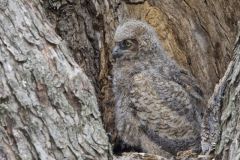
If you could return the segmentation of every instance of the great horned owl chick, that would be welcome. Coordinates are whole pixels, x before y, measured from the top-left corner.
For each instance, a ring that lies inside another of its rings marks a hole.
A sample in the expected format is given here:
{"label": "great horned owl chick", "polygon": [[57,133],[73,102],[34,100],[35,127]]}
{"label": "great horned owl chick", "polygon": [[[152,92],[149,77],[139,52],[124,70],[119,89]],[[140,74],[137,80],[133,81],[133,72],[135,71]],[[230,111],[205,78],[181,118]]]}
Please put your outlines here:
{"label": "great horned owl chick", "polygon": [[168,57],[162,47],[154,29],[145,22],[134,20],[130,20],[118,26],[114,37],[115,45],[112,55],[115,60],[113,63],[113,90],[115,97],[115,101],[116,127],[118,134],[122,141],[130,146],[138,146],[145,152],[156,154],[169,153],[172,155],[176,155],[178,151],[191,150],[198,152],[201,150],[200,145],[201,141],[200,136],[200,118],[202,93],[193,77],[185,70],[176,64],[173,60]]}

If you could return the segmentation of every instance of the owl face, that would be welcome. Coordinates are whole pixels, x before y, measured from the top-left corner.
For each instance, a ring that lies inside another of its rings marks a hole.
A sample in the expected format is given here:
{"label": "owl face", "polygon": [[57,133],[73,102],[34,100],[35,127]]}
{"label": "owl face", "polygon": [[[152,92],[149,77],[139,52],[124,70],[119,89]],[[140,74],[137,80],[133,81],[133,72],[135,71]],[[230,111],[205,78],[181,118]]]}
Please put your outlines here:
{"label": "owl face", "polygon": [[150,51],[154,49],[159,42],[158,43],[158,38],[156,35],[155,30],[146,23],[141,21],[135,20],[130,20],[118,26],[115,33],[114,37],[115,45],[112,53],[112,57],[117,61],[129,61],[134,62],[135,60],[142,59],[146,58],[146,55],[151,55]]}
{"label": "owl face", "polygon": [[138,51],[138,41],[135,39],[123,39],[125,40],[117,41],[115,42],[115,46],[113,50],[112,55],[114,59],[129,60],[134,58],[134,57],[136,58]]}

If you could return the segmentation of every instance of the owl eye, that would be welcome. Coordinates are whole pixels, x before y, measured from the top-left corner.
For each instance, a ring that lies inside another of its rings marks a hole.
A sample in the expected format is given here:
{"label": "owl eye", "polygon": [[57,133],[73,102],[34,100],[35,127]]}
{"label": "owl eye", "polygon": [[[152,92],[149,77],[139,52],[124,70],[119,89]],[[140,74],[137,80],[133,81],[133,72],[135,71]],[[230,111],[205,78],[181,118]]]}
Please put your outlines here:
{"label": "owl eye", "polygon": [[121,44],[119,44],[121,49],[129,49],[132,45],[132,44],[131,40],[124,40],[119,43]]}
{"label": "owl eye", "polygon": [[131,47],[132,43],[128,40],[124,41],[126,47]]}

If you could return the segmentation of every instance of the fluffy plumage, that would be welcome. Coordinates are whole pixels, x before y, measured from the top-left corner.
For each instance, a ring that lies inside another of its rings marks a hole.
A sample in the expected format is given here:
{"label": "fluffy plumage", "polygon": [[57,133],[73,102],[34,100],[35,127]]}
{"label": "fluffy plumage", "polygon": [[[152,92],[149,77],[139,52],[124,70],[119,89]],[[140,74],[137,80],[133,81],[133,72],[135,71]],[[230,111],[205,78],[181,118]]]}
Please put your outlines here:
{"label": "fluffy plumage", "polygon": [[130,20],[120,25],[119,25],[116,31],[114,39],[116,44],[113,50],[113,57],[115,61],[113,64],[113,90],[115,95],[116,115],[116,126],[119,138],[127,144],[134,147],[138,146],[144,151],[149,153],[169,155],[168,153],[175,155],[177,152],[191,149],[196,152],[200,152],[200,121],[202,94],[193,76],[176,64],[173,60],[168,57],[163,49],[153,28],[145,22],[134,20]]}

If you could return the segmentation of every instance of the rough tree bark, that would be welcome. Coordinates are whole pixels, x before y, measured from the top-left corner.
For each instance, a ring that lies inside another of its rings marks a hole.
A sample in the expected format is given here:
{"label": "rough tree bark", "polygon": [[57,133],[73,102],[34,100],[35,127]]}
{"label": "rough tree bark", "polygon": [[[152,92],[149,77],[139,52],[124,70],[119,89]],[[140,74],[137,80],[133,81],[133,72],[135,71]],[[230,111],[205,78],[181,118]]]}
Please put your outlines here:
{"label": "rough tree bark", "polygon": [[6,159],[10,160],[19,159],[27,160],[34,159],[50,160],[77,159],[111,159],[111,150],[106,133],[103,127],[93,86],[85,74],[73,59],[72,54],[65,43],[55,32],[45,16],[44,11],[39,2],[26,0],[10,1],[0,1],[0,106],[0,160]]}
{"label": "rough tree bark", "polygon": [[[10,156],[25,159],[45,159],[48,155],[49,159],[60,159],[64,157],[68,159],[106,159],[111,156],[111,151],[106,134],[102,126],[101,117],[105,128],[112,136],[113,144],[116,134],[114,128],[114,107],[111,89],[111,69],[110,56],[114,31],[117,25],[128,18],[135,18],[144,20],[151,24],[157,31],[160,39],[170,56],[187,69],[198,79],[205,94],[206,102],[211,95],[215,85],[224,74],[227,67],[233,56],[233,49],[237,32],[237,21],[240,17],[240,3],[236,0],[210,0],[206,1],[188,0],[177,1],[161,0],[73,0],[0,0],[0,51],[0,109],[1,137],[0,156]],[[216,119],[222,112],[216,108],[224,109],[220,104],[216,107],[212,107],[215,102],[209,101],[208,114],[205,118],[205,131],[203,135],[208,134],[204,140],[209,149],[213,142],[222,146],[214,153],[220,157],[227,155],[235,155],[227,151],[227,148],[223,147],[226,142],[228,146],[232,146],[231,139],[221,138],[229,140],[225,142],[218,138],[229,133],[238,134],[236,129],[229,131],[227,121],[231,122],[234,114],[223,114],[226,119]],[[219,132],[217,136],[210,130],[212,123]],[[226,98],[220,101],[225,103],[231,102]],[[236,108],[232,107],[225,113],[230,113]],[[101,111],[102,117],[98,111],[97,100]],[[223,89],[224,93],[228,93],[229,89]],[[230,104],[238,104],[237,99]],[[88,78],[83,73],[80,67],[84,70]],[[229,88],[234,91],[232,83]],[[223,129],[230,132],[221,132]],[[239,81],[234,81],[235,86]],[[62,37],[56,36],[55,32]],[[226,80],[225,86],[229,85]],[[219,94],[216,90],[214,95]],[[94,84],[93,88],[90,80]],[[61,38],[67,42],[63,42]]]}
{"label": "rough tree bark", "polygon": [[216,87],[212,96],[209,100],[208,107],[205,114],[203,126],[202,143],[203,149],[209,157],[221,160],[227,160],[225,159],[234,160],[240,160],[240,144],[239,140],[240,136],[240,114],[240,82],[240,52],[239,33],[237,39],[235,46],[233,59],[230,63],[225,74]]}

